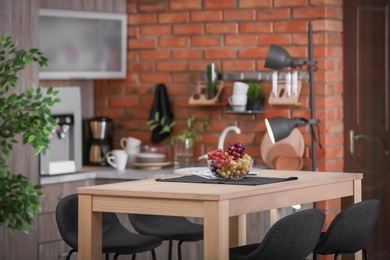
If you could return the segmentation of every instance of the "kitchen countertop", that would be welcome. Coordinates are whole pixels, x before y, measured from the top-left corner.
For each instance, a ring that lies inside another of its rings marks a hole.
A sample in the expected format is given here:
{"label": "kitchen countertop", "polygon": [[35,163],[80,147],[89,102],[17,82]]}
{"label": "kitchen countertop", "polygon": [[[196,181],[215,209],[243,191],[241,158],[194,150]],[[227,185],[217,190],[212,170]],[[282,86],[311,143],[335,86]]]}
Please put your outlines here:
{"label": "kitchen countertop", "polygon": [[40,175],[40,184],[43,185],[53,184],[67,182],[77,181],[91,179],[105,179],[128,180],[144,179],[155,178],[159,178],[172,175],[174,174],[174,167],[168,167],[157,170],[149,170],[134,168],[128,168],[123,171],[119,171],[111,167],[98,167],[86,166],[81,169],[83,170],[73,173],[62,174],[52,175]]}

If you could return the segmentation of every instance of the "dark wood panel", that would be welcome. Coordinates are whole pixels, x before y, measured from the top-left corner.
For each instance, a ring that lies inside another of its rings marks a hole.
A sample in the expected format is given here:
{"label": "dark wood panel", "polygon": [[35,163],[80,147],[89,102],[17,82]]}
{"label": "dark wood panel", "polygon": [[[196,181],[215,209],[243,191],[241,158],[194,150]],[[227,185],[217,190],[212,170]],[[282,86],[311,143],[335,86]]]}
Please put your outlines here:
{"label": "dark wood panel", "polygon": [[[346,142],[345,149],[345,171],[358,172],[364,172],[364,177],[362,184],[362,196],[363,200],[375,198],[381,201],[381,205],[375,229],[367,244],[368,255],[370,259],[376,259],[381,260],[390,258],[390,250],[387,244],[390,238],[388,216],[390,209],[389,202],[390,192],[388,188],[390,184],[390,128],[390,84],[389,80],[390,64],[389,40],[390,30],[389,14],[390,0],[358,0],[350,1],[344,0],[344,67],[344,98],[345,138]],[[350,138],[350,130],[354,132],[355,138]],[[349,150],[351,145],[355,146],[353,152]]]}
{"label": "dark wood panel", "polygon": [[[20,0],[2,0],[0,3],[0,36],[7,35],[11,35],[18,44],[18,47],[28,49],[33,47],[37,47],[36,25],[38,24],[38,17],[36,14],[39,8],[39,0],[26,1]],[[31,241],[36,241],[37,233],[37,225],[36,222],[28,235],[20,232],[11,235],[8,229],[4,227],[0,229],[0,246],[1,256],[5,259],[37,259],[38,254],[37,245]],[[21,145],[16,145],[9,162],[13,171],[19,172],[27,176],[33,183],[38,183],[38,157],[36,157],[32,149],[26,149],[26,147]],[[26,70],[18,75],[19,81],[15,91],[23,91],[27,89],[32,85],[38,86],[38,66],[35,65],[26,67]]]}

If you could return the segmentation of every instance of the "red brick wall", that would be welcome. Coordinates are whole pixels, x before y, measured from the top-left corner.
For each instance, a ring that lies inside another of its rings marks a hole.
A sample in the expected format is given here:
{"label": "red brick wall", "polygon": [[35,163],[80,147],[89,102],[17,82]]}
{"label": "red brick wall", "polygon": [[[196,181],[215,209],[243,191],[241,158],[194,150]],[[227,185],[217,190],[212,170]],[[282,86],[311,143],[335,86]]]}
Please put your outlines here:
{"label": "red brick wall", "polygon": [[[176,124],[175,133],[183,127],[187,118],[194,114],[199,120],[210,114],[213,123],[203,135],[203,139],[196,147],[196,154],[199,155],[216,148],[219,135],[224,128],[230,125],[238,125],[242,131],[241,135],[229,134],[225,144],[238,140],[246,142],[248,151],[258,165],[262,164],[260,146],[265,130],[264,118],[282,115],[289,117],[298,116],[309,118],[310,114],[308,107],[309,91],[308,82],[304,81],[299,106],[271,106],[267,104],[265,113],[260,115],[238,115],[226,114],[224,106],[210,107],[197,107],[188,105],[188,101],[201,72],[205,70],[206,65],[214,61],[218,71],[264,71],[264,64],[270,43],[282,45],[294,57],[307,58],[307,21],[312,20],[314,35],[314,56],[318,63],[318,68],[315,74],[315,89],[316,115],[319,120],[321,142],[324,148],[318,150],[318,166],[320,170],[333,171],[343,171],[343,156],[342,41],[342,0],[167,0],[165,1],[149,1],[145,4],[128,2],[128,77],[124,80],[104,80],[95,82],[95,114],[113,117],[117,127],[115,139],[117,145],[122,136],[135,136],[148,143],[150,139],[150,132],[146,124],[154,96],[154,88],[157,83],[166,83],[173,105]],[[310,135],[307,128],[301,128],[306,144],[305,165],[310,167]],[[222,98],[224,102],[231,93],[232,82],[225,82]],[[271,88],[269,82],[264,82],[267,99]]]}
{"label": "red brick wall", "polygon": [[[197,107],[188,105],[188,100],[201,73],[209,63],[214,62],[218,71],[264,71],[264,61],[271,43],[280,45],[287,49],[291,56],[307,58],[307,21],[312,20],[314,35],[314,56],[318,63],[318,68],[315,74],[315,84],[317,116],[320,121],[320,136],[324,149],[318,151],[318,166],[320,170],[341,171],[343,167],[342,76],[342,42],[341,38],[342,22],[341,0],[298,0],[292,1],[272,0],[167,0],[165,1],[149,1],[145,4],[129,2],[127,7],[128,17],[128,75],[126,80],[104,80],[95,82],[95,114],[113,117],[116,123],[116,144],[122,136],[135,136],[148,143],[150,139],[150,132],[146,124],[154,96],[154,88],[157,83],[166,83],[173,105],[176,124],[175,133],[184,126],[186,118],[193,115],[201,119],[210,114],[213,122],[196,148],[197,156],[216,147],[218,138],[221,131],[229,125],[237,125],[243,130],[241,135],[229,134],[226,143],[238,140],[246,142],[248,151],[255,159],[256,164],[263,164],[259,147],[265,131],[264,118],[278,115],[310,117],[308,103],[309,93],[308,82],[304,81],[299,106],[266,106],[265,115],[233,115],[225,113],[225,107]],[[301,128],[306,144],[305,165],[310,167],[309,153],[310,145],[309,129]],[[231,93],[232,82],[225,82],[222,98],[224,102]],[[270,82],[264,82],[267,99],[270,91]]]}

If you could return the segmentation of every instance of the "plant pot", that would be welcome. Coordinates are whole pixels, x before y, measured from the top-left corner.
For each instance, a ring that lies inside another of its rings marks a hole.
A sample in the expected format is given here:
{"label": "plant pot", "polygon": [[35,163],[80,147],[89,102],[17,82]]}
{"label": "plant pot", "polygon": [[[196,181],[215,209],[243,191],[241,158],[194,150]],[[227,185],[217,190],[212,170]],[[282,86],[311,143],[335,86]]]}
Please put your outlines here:
{"label": "plant pot", "polygon": [[264,108],[264,98],[260,98],[255,100],[250,100],[248,99],[246,107],[246,110],[258,111],[262,111]]}
{"label": "plant pot", "polygon": [[189,138],[187,138],[183,140],[179,139],[176,139],[173,145],[174,163],[174,168],[181,168],[192,167],[193,165],[193,156],[194,154],[193,139]]}

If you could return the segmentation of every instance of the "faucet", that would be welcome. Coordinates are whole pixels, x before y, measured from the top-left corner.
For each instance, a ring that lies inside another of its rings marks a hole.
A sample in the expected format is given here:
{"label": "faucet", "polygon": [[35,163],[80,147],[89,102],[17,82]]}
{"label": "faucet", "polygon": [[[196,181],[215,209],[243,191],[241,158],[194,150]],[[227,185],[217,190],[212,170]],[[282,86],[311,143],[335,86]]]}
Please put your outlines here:
{"label": "faucet", "polygon": [[240,128],[239,128],[236,126],[227,126],[222,132],[219,139],[218,144],[218,148],[222,149],[223,151],[224,147],[224,143],[226,136],[227,135],[229,131],[235,131],[236,134],[240,134],[241,132]]}
{"label": "faucet", "polygon": [[[235,131],[236,134],[240,134],[241,133],[241,129],[236,126],[227,126],[222,132],[218,141],[218,148],[219,148],[223,150],[224,148],[224,142],[227,134],[231,131]],[[198,160],[205,159],[207,159],[207,154],[205,154],[203,155],[198,157]]]}

